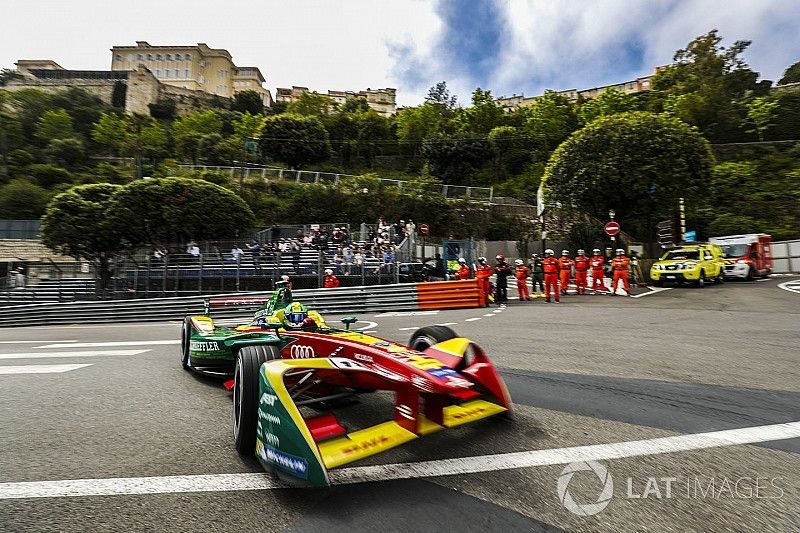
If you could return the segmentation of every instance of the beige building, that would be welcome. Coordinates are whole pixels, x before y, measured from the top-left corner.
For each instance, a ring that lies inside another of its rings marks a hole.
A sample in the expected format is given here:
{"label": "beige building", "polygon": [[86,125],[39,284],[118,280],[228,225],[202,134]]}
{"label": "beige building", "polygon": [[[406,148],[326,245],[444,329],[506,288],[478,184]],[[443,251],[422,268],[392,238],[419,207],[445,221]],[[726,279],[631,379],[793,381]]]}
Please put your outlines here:
{"label": "beige building", "polygon": [[258,67],[237,67],[234,63],[231,55],[227,50],[210,48],[206,43],[184,46],[154,46],[145,41],[137,41],[135,46],[113,46],[111,71],[134,71],[140,65],[144,65],[161,83],[190,90],[201,91],[231,99],[237,91],[251,90],[259,93],[265,106],[270,106],[272,102],[270,91],[262,86],[265,80]]}
{"label": "beige building", "polygon": [[[579,98],[584,100],[593,98],[612,88],[622,93],[629,94],[650,91],[653,75],[667,67],[660,66],[655,68],[652,74],[629,81],[621,83],[581,90],[571,89],[554,92],[564,96],[573,101],[577,101]],[[495,100],[505,111],[509,112],[522,107],[526,107],[532,105],[539,96],[529,97],[522,95],[513,95],[509,97],[500,97]]]}
{"label": "beige building", "polygon": [[[392,88],[376,89],[375,90],[368,88],[367,90],[357,91],[346,91],[328,90],[324,96],[328,97],[333,103],[341,105],[345,103],[348,99],[361,98],[365,100],[371,109],[384,116],[390,116],[396,114],[396,89]],[[295,86],[291,88],[276,88],[276,102],[290,103],[298,99],[302,94],[310,92],[307,87]]]}

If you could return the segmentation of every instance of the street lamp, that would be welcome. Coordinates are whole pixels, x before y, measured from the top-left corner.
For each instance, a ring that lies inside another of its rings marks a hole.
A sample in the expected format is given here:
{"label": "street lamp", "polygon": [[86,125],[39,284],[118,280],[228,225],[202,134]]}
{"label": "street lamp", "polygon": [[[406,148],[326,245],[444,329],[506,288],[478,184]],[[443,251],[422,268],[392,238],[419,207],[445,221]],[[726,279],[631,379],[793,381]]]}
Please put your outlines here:
{"label": "street lamp", "polygon": [[615,218],[615,214],[616,214],[614,209],[609,209],[608,213],[611,220],[612,220]]}

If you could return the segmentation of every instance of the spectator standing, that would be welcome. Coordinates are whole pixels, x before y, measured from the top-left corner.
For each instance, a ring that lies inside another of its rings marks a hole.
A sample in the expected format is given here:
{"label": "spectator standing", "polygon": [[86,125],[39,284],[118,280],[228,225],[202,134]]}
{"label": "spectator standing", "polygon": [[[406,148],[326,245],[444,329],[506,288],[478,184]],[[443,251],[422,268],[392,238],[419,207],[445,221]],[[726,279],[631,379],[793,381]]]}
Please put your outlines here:
{"label": "spectator standing", "polygon": [[385,272],[391,274],[393,271],[394,257],[395,259],[393,247],[387,246],[383,255],[383,263]]}
{"label": "spectator standing", "polygon": [[161,245],[154,247],[153,254],[153,259],[159,262],[167,261],[166,260],[168,253],[167,249]]}
{"label": "spectator standing", "polygon": [[471,270],[467,264],[466,259],[462,257],[458,259],[459,268],[456,271],[455,276],[456,280],[466,280],[471,278]]}
{"label": "spectator standing", "polygon": [[405,228],[405,232],[408,237],[412,237],[415,235],[416,231],[416,224],[412,221],[414,220],[409,219],[406,223]]}
{"label": "spectator standing", "polygon": [[243,251],[239,246],[238,244],[234,244],[233,247],[230,252],[232,260],[238,264],[243,253]]}
{"label": "spectator standing", "polygon": [[192,239],[188,244],[186,249],[186,253],[194,260],[199,260],[201,254],[200,249],[197,243]]}
{"label": "spectator standing", "polygon": [[333,258],[333,262],[336,268],[336,272],[339,274],[342,274],[344,270],[344,264],[343,251],[341,248],[336,251]]}
{"label": "spectator standing", "polygon": [[490,278],[493,272],[493,268],[488,263],[485,257],[478,257],[478,265],[475,271],[475,276],[478,281],[479,289],[484,294],[485,306],[488,307],[489,305]]}
{"label": "spectator standing", "polygon": [[293,266],[293,272],[298,275],[299,272],[301,247],[301,245],[299,240],[295,239],[291,244],[291,251]]}
{"label": "spectator standing", "polygon": [[569,250],[562,250],[562,255],[559,261],[561,295],[562,294],[566,295],[572,272],[572,268],[574,265],[574,261],[569,256]]}
{"label": "spectator standing", "polygon": [[515,275],[519,299],[521,301],[530,301],[531,299],[527,285],[527,281],[530,274],[530,270],[524,263],[522,259],[517,259],[515,262],[514,276]]}
{"label": "spectator standing", "polygon": [[247,246],[248,250],[251,254],[254,265],[256,269],[260,269],[261,256],[262,248],[260,244],[257,240],[253,240],[251,244]]}
{"label": "spectator standing", "polygon": [[506,261],[504,255],[500,254],[496,256],[496,264],[494,270],[496,277],[496,286],[497,290],[496,303],[502,303],[507,302],[508,298],[507,290],[508,278],[512,273],[512,268]]}
{"label": "spectator standing", "polygon": [[339,277],[335,276],[332,269],[325,269],[325,275],[323,279],[323,288],[335,288],[340,286],[340,282]]}
{"label": "spectator standing", "polygon": [[270,242],[273,247],[276,245],[279,240],[280,236],[280,226],[276,223],[270,227]]}
{"label": "spectator standing", "polygon": [[590,266],[592,274],[592,291],[595,295],[599,292],[605,292],[604,278],[605,274],[604,270],[605,264],[605,258],[602,254],[601,250],[596,247],[593,251],[593,255],[590,261]]}
{"label": "spectator standing", "polygon": [[352,266],[354,262],[355,256],[350,246],[345,246],[342,251],[342,256],[344,264],[345,274],[350,275],[352,271]]}
{"label": "spectator standing", "polygon": [[555,258],[553,249],[547,249],[545,252],[545,258],[542,262],[542,266],[544,275],[545,293],[545,300],[548,304],[551,300],[551,289],[554,295],[556,303],[560,303],[560,292],[558,283],[559,279],[559,260]]}
{"label": "spectator standing", "polygon": [[532,253],[530,265],[532,285],[532,291],[536,292],[536,297],[544,294],[543,273],[542,260],[537,253]]}
{"label": "spectator standing", "polygon": [[630,264],[630,259],[625,255],[625,251],[622,249],[617,249],[615,257],[612,260],[613,275],[612,282],[611,295],[615,297],[617,289],[618,282],[622,282],[625,291],[627,296],[630,296],[629,272]]}
{"label": "spectator standing", "polygon": [[[437,281],[442,281],[447,279],[447,270],[445,260],[440,256],[442,254],[436,253],[434,258],[435,260],[435,266],[433,270],[433,276]],[[464,259],[464,265],[466,265],[466,261]]]}
{"label": "spectator standing", "polygon": [[588,271],[590,267],[590,259],[585,254],[584,249],[579,249],[574,260],[575,270],[575,281],[577,293],[578,295],[586,294],[587,286]]}

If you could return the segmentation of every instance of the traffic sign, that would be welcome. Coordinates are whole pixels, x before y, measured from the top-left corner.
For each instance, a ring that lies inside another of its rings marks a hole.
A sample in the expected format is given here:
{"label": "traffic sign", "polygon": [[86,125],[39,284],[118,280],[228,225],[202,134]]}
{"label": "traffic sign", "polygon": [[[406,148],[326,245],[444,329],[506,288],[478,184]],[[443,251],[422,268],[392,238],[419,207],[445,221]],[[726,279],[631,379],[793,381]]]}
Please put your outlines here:
{"label": "traffic sign", "polygon": [[421,225],[420,223],[419,229],[420,233],[424,235],[428,235],[430,231],[430,229],[428,225],[424,223],[422,223]]}
{"label": "traffic sign", "polygon": [[619,234],[621,229],[619,223],[612,220],[605,224],[604,229],[605,233],[610,236],[615,236]]}
{"label": "traffic sign", "polygon": [[696,240],[696,231],[694,230],[689,230],[691,231],[687,231],[682,234],[682,240],[685,242],[695,242]]}

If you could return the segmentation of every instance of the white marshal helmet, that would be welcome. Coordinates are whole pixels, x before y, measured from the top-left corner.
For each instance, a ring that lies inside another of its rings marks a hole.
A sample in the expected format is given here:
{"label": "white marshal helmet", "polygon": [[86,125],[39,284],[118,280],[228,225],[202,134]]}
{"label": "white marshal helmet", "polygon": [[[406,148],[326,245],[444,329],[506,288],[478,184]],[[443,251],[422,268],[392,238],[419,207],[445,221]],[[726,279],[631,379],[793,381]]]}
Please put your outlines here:
{"label": "white marshal helmet", "polygon": [[583,255],[585,254],[585,250],[583,249],[578,249],[577,252],[578,255]]}
{"label": "white marshal helmet", "polygon": [[331,275],[333,274],[333,270],[331,269],[327,269],[324,271],[326,275]]}
{"label": "white marshal helmet", "polygon": [[569,251],[565,249],[563,250],[562,251],[562,256],[567,256],[569,255]]}
{"label": "white marshal helmet", "polygon": [[523,265],[523,261],[521,259],[517,259],[514,261],[515,265],[519,266]]}
{"label": "white marshal helmet", "polygon": [[479,257],[478,260],[479,263],[486,263],[487,261],[488,260],[484,257]]}
{"label": "white marshal helmet", "polygon": [[616,254],[619,255],[624,255],[625,253],[624,249],[619,248],[617,249],[616,250]]}
{"label": "white marshal helmet", "polygon": [[458,263],[461,264],[466,264],[466,259],[464,257],[460,257],[458,260]]}
{"label": "white marshal helmet", "polygon": [[593,249],[593,254],[595,255],[599,255],[601,254],[601,250],[597,248]]}
{"label": "white marshal helmet", "polygon": [[282,275],[281,278],[281,280],[285,282],[289,282],[290,279],[288,275]]}
{"label": "white marshal helmet", "polygon": [[553,256],[554,254],[554,250],[548,248],[548,249],[545,250],[545,255],[549,256]]}

